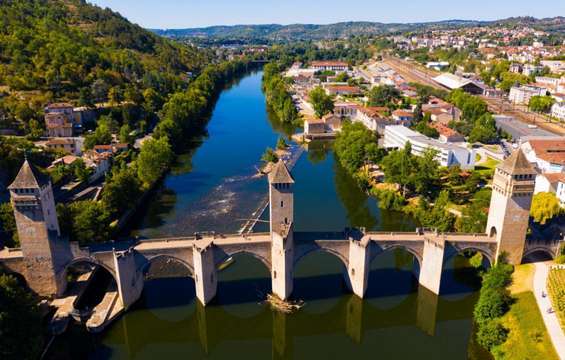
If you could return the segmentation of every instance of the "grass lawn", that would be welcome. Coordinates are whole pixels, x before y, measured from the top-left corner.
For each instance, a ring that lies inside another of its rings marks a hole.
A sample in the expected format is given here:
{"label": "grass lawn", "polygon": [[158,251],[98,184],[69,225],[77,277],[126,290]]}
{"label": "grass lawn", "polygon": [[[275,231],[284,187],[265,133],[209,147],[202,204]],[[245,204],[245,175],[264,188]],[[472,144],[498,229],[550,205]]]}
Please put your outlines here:
{"label": "grass lawn", "polygon": [[515,270],[512,276],[512,280],[513,282],[509,289],[512,295],[530,291],[533,291],[533,282],[534,272],[535,268],[533,264],[525,264],[521,265],[515,266]]}
{"label": "grass lawn", "polygon": [[[514,294],[515,302],[511,307],[510,311],[502,317],[501,322],[503,326],[510,330],[509,336],[506,342],[495,350],[502,356],[496,356],[496,358],[517,360],[523,359],[536,360],[534,359],[547,360],[559,359],[554,349],[544,324],[534,296],[531,291],[527,291],[518,294]],[[529,276],[523,276],[525,280]]]}
{"label": "grass lawn", "polygon": [[486,161],[475,167],[475,171],[478,171],[483,177],[486,176],[491,176],[494,172],[495,167],[501,162],[497,160],[490,157],[488,157]]}
{"label": "grass lawn", "polygon": [[549,274],[548,283],[548,290],[554,310],[555,310],[560,321],[561,326],[565,331],[565,270],[551,270]]}

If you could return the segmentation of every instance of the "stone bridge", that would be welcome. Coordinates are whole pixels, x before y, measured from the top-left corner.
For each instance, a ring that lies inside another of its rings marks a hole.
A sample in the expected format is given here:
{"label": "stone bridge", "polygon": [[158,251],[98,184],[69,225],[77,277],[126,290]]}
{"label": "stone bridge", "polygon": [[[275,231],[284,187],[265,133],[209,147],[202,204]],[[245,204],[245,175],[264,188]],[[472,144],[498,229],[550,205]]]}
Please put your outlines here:
{"label": "stone bridge", "polygon": [[[77,263],[86,262],[105,268],[115,279],[121,303],[126,309],[139,299],[143,290],[145,275],[154,260],[165,258],[185,266],[195,282],[196,295],[201,304],[206,305],[216,297],[219,267],[229,258],[240,253],[249,254],[263,263],[270,272],[272,292],[282,299],[289,299],[293,290],[295,265],[310,253],[322,251],[336,256],[343,265],[345,281],[352,292],[360,298],[365,296],[371,262],[381,253],[397,248],[404,249],[413,255],[419,266],[419,283],[434,294],[439,294],[444,263],[453,255],[468,250],[480,252],[492,265],[502,250],[511,252],[512,263],[517,263],[526,255],[542,250],[554,257],[558,251],[559,243],[525,242],[525,231],[504,232],[506,226],[517,229],[510,221],[518,221],[519,217],[490,212],[488,234],[453,234],[419,230],[407,233],[373,232],[351,229],[340,232],[295,232],[293,227],[294,219],[293,179],[283,162],[279,162],[269,175],[270,217],[270,232],[241,235],[215,235],[192,237],[155,239],[132,242],[111,243],[82,248],[54,234],[59,226],[54,218],[44,229],[46,214],[42,214],[44,207],[36,205],[49,200],[50,185],[41,187],[40,196],[20,196],[22,191],[12,190],[15,212],[22,249],[5,249],[0,252],[0,262],[8,269],[23,275],[32,289],[42,296],[61,296],[65,290],[68,269]],[[520,208],[519,213],[527,222],[528,209]],[[504,223],[498,223],[496,216],[503,216]],[[523,177],[529,184],[532,177]],[[54,203],[46,203],[48,207],[54,208]],[[21,186],[31,182],[27,178]],[[525,196],[516,197],[522,201]]]}

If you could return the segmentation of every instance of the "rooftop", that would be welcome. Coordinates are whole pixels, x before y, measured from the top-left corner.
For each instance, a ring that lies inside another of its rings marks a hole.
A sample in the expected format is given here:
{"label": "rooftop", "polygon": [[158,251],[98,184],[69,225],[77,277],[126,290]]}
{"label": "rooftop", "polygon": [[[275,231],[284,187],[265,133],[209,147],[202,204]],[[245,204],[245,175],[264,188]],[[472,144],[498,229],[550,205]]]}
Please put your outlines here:
{"label": "rooftop", "polygon": [[565,136],[560,138],[544,139],[532,139],[528,141],[532,149],[535,151],[536,157],[546,161],[554,164],[565,165]]}
{"label": "rooftop", "polygon": [[518,149],[512,153],[510,157],[509,157],[500,164],[497,167],[509,174],[513,175],[538,174],[530,162],[529,162],[521,149]]}
{"label": "rooftop", "polygon": [[20,170],[12,184],[7,189],[30,189],[40,188],[50,183],[50,179],[49,176],[41,172],[26,159],[25,160]]}
{"label": "rooftop", "polygon": [[275,165],[272,170],[268,175],[269,183],[274,184],[293,184],[294,180],[285,164],[283,160],[279,160]]}

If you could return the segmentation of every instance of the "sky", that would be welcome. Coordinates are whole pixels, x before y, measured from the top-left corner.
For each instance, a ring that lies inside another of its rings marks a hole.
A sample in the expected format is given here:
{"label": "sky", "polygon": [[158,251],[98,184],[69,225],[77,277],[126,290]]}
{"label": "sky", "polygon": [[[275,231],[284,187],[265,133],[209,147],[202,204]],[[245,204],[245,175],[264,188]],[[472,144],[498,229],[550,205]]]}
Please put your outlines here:
{"label": "sky", "polygon": [[346,21],[408,22],[421,22],[454,19],[477,20],[493,20],[516,16],[530,16],[539,17],[565,16],[565,0],[384,0],[167,0],[89,0],[102,7],[109,7],[136,23],[146,28],[157,28],[164,29],[202,27],[214,25],[259,24],[291,24],[296,23],[325,24]]}

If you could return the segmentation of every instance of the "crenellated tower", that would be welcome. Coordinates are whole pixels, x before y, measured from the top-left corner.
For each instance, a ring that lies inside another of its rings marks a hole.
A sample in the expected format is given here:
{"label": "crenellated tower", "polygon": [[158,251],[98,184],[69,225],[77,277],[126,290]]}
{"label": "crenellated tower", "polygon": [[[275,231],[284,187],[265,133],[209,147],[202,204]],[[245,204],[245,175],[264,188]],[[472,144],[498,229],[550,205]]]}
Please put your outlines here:
{"label": "crenellated tower", "polygon": [[496,238],[498,244],[497,259],[503,252],[507,254],[509,263],[514,264],[521,264],[529,222],[529,217],[535,185],[536,171],[521,150],[517,150],[496,168],[493,180],[492,193],[486,232],[492,237]]}
{"label": "crenellated tower", "polygon": [[66,282],[64,278],[64,265],[68,257],[68,241],[62,239],[58,222],[53,191],[49,177],[34,167],[26,158],[19,172],[14,181],[8,188],[10,192],[15,218],[25,266],[25,277],[30,288],[42,296],[57,296],[65,290]]}

